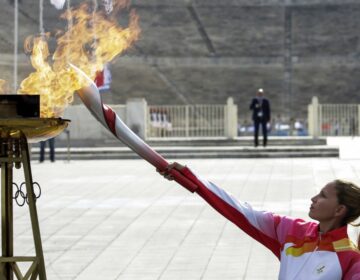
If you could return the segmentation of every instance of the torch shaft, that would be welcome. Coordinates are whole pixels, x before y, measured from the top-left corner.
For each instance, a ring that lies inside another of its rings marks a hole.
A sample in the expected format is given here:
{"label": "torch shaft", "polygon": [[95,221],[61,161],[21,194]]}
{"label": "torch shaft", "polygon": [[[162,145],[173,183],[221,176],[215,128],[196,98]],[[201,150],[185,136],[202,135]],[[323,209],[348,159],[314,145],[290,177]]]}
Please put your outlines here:
{"label": "torch shaft", "polygon": [[[126,145],[136,153],[155,167],[160,171],[166,171],[169,165],[169,163],[158,153],[153,149],[132,131],[128,127],[110,107],[102,103],[101,97],[97,87],[91,79],[82,71],[71,63],[70,65],[75,71],[89,82],[89,86],[85,87],[78,91],[79,96],[85,105],[96,119],[106,128],[112,132],[114,136]],[[175,181],[193,193],[197,189],[197,185],[184,175],[175,169],[169,171]]]}
{"label": "torch shaft", "polygon": [[[165,171],[169,164],[164,158],[128,128],[128,126],[116,115],[115,127],[115,131],[114,136],[116,137],[135,152],[141,157],[147,161],[155,167],[160,171]],[[181,173],[174,169],[170,171],[170,172],[176,182],[183,186],[190,191],[194,192],[198,186],[195,184]],[[108,110],[112,108],[107,107]]]}

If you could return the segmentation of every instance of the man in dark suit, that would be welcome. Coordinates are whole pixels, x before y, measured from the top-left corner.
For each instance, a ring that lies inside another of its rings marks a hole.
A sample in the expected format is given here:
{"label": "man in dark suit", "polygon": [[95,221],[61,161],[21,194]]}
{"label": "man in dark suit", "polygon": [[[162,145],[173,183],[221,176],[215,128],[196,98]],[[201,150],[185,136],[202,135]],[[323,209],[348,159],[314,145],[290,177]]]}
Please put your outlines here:
{"label": "man in dark suit", "polygon": [[259,88],[256,94],[256,97],[252,99],[250,106],[250,110],[254,111],[253,112],[252,114],[252,118],[254,122],[254,144],[256,148],[258,146],[258,142],[259,126],[261,126],[263,135],[263,146],[266,147],[267,143],[267,125],[269,121],[270,123],[270,102],[265,98],[264,97],[264,92],[262,88]]}
{"label": "man in dark suit", "polygon": [[40,144],[40,163],[42,163],[44,161],[45,157],[45,148],[47,142],[49,144],[50,152],[50,158],[51,162],[54,162],[55,160],[55,138],[51,138],[45,141],[41,141]]}

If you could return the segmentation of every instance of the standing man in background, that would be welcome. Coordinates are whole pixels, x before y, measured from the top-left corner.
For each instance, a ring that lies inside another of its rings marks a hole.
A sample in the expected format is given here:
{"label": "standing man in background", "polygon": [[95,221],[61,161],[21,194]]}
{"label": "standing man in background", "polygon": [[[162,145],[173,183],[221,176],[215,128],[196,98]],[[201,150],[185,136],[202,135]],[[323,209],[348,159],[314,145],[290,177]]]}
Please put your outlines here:
{"label": "standing man in background", "polygon": [[51,162],[54,162],[55,160],[55,138],[51,138],[45,141],[41,141],[40,144],[40,163],[42,163],[45,159],[45,148],[47,142],[49,144],[50,154],[50,158]]}
{"label": "standing man in background", "polygon": [[257,147],[258,145],[258,141],[259,127],[260,125],[262,129],[263,139],[263,146],[266,147],[267,143],[267,125],[270,121],[270,102],[265,98],[264,97],[264,91],[261,87],[256,93],[256,97],[252,99],[250,106],[250,110],[254,111],[252,112],[252,118],[254,122],[254,146]]}

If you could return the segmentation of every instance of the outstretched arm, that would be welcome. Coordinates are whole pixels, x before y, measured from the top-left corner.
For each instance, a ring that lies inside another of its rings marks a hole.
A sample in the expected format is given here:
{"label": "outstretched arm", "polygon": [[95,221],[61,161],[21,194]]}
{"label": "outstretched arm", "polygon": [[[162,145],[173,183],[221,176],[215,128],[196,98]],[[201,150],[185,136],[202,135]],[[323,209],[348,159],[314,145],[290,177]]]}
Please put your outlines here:
{"label": "outstretched arm", "polygon": [[281,244],[282,242],[283,233],[289,222],[281,217],[269,212],[259,211],[254,210],[248,203],[244,203],[239,201],[229,193],[210,182],[199,178],[188,168],[178,163],[172,163],[169,166],[167,171],[159,172],[167,179],[172,180],[172,177],[168,170],[176,169],[198,186],[196,192],[215,209],[226,218],[242,229],[245,232],[268,248],[280,259]]}

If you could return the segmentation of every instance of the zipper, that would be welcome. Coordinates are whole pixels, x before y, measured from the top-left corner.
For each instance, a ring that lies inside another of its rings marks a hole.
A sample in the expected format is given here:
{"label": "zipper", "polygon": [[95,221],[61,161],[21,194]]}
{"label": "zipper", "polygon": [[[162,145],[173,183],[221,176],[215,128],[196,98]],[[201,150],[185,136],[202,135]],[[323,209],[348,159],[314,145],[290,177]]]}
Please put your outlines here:
{"label": "zipper", "polygon": [[314,249],[309,255],[307,259],[305,260],[303,264],[295,275],[293,279],[294,280],[298,277],[300,273],[304,268],[307,263],[308,263],[312,256],[314,252],[316,252],[319,247],[319,244],[321,240],[321,235],[322,235],[319,231],[319,236],[317,242],[317,243]]}

